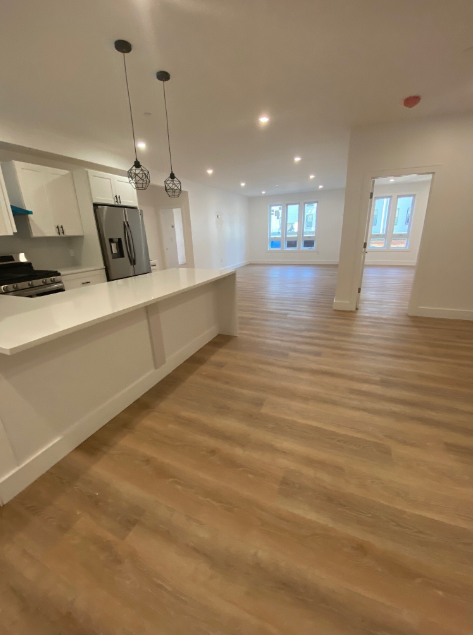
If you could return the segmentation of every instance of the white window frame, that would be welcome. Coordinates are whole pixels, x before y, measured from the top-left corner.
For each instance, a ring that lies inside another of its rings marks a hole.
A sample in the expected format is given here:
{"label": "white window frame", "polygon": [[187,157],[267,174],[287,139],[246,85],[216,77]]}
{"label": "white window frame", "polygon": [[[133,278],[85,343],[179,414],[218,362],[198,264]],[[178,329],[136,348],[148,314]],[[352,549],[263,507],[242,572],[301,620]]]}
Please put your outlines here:
{"label": "white window frame", "polygon": [[[306,201],[302,204],[301,215],[301,234],[300,251],[315,251],[316,247],[317,232],[318,218],[318,201]],[[315,217],[314,236],[305,235],[305,206],[311,204],[315,204]],[[304,240],[314,240],[314,247],[303,247]]]}
{"label": "white window frame", "polygon": [[[370,231],[367,248],[369,252],[383,252],[387,251],[398,252],[406,252],[410,251],[410,243],[413,219],[416,206],[416,193],[395,193],[376,196],[373,201],[370,219]],[[408,198],[410,196],[413,200],[412,210],[409,222],[409,226],[407,234],[394,234],[394,226],[398,200],[400,198]],[[386,234],[372,234],[373,221],[376,201],[380,199],[386,199],[390,198],[386,231]],[[407,236],[407,247],[391,247],[392,240],[396,237],[405,237]],[[385,247],[371,247],[371,240],[385,237]]]}
{"label": "white window frame", "polygon": [[[268,244],[267,251],[272,252],[285,251],[289,252],[304,251],[315,251],[317,243],[318,211],[319,202],[314,200],[300,202],[296,201],[285,203],[268,203]],[[287,207],[290,205],[298,205],[299,210],[298,215],[298,228],[297,237],[290,236],[289,240],[297,238],[297,247],[293,248],[286,248],[286,241],[288,240],[287,231]],[[305,238],[309,240],[314,240],[314,247],[303,247],[304,236],[305,204],[316,204],[315,236],[306,236]],[[271,241],[280,239],[276,237],[271,237],[271,208],[282,206],[282,224],[281,247],[277,248],[271,248]]]}
{"label": "white window frame", "polygon": [[[285,204],[284,225],[284,236],[283,247],[285,251],[300,251],[301,219],[301,204],[298,202],[290,202]],[[295,206],[296,204],[298,207],[298,227],[296,236],[287,236],[287,211],[289,206]],[[296,240],[296,247],[287,247],[287,240]]]}
{"label": "white window frame", "polygon": [[[283,247],[284,243],[284,232],[285,212],[285,208],[283,203],[270,203],[268,207],[268,252],[274,252],[281,251]],[[271,207],[281,207],[281,235],[280,239],[276,237],[271,237]],[[279,239],[282,245],[278,248],[271,248],[271,241]]]}

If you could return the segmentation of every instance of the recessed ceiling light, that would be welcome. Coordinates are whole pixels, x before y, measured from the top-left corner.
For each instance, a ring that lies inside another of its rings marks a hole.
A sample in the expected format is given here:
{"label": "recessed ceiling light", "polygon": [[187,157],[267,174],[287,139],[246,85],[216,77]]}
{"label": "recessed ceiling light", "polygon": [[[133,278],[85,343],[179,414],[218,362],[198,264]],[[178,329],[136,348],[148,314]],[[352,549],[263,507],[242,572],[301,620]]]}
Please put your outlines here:
{"label": "recessed ceiling light", "polygon": [[213,169],[207,169],[207,173],[210,175],[214,174],[213,173]]}
{"label": "recessed ceiling light", "polygon": [[266,192],[267,191],[262,191],[262,194],[265,194]]}
{"label": "recessed ceiling light", "polygon": [[296,163],[301,161],[301,157],[297,156],[295,157],[294,158],[294,162],[296,162]]}
{"label": "recessed ceiling light", "polygon": [[269,121],[269,117],[265,115],[259,117],[259,122],[264,123],[270,122]]}
{"label": "recessed ceiling light", "polygon": [[276,184],[276,187],[279,187],[279,184]]}
{"label": "recessed ceiling light", "polygon": [[389,182],[393,182],[396,180],[393,178],[388,179],[391,181]]}
{"label": "recessed ceiling light", "polygon": [[137,143],[137,147],[140,148],[144,148],[146,147],[146,143],[142,141],[141,141]]}
{"label": "recessed ceiling light", "polygon": [[243,187],[247,184],[244,182],[242,182],[240,183],[241,187]]}
{"label": "recessed ceiling light", "polygon": [[314,179],[315,177],[316,176],[312,174],[308,177],[311,179]]}
{"label": "recessed ceiling light", "polygon": [[317,186],[320,188],[318,189],[323,189],[324,186],[322,185]]}

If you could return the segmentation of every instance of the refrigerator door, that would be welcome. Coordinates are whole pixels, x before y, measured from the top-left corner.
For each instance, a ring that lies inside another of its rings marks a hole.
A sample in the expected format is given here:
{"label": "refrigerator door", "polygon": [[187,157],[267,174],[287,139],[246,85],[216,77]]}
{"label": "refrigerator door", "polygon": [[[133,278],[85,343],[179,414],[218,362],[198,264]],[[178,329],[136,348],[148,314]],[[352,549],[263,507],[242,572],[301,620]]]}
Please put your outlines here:
{"label": "refrigerator door", "polygon": [[143,218],[143,214],[141,210],[133,208],[126,208],[125,211],[126,222],[128,227],[129,233],[130,246],[132,254],[132,260],[134,267],[134,275],[139,275],[151,272],[150,260],[149,255],[145,228]]}
{"label": "refrigerator door", "polygon": [[96,206],[95,211],[97,224],[102,251],[106,267],[108,280],[114,280],[132,276],[134,275],[133,257],[124,208],[104,206]]}

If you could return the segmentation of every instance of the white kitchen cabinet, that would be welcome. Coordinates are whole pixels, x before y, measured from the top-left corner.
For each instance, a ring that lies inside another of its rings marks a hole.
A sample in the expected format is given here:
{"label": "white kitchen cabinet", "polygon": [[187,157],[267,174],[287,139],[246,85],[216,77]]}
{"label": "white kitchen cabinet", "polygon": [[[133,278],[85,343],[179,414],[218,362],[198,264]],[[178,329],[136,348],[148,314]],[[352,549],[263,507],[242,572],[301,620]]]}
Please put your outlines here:
{"label": "white kitchen cabinet", "polygon": [[116,204],[114,188],[114,175],[89,170],[87,170],[93,202],[106,205],[111,205]]}
{"label": "white kitchen cabinet", "polygon": [[35,237],[56,236],[78,236],[83,235],[83,228],[72,173],[64,170],[13,161],[2,164],[2,170],[11,204],[33,212],[28,218],[31,235]]}
{"label": "white kitchen cabinet", "polygon": [[135,189],[130,183],[128,177],[116,176],[115,179],[115,193],[118,197],[119,201],[119,204],[134,207],[138,207],[138,203],[137,194]]}
{"label": "white kitchen cabinet", "polygon": [[93,202],[104,205],[124,205],[132,207],[138,207],[138,201],[135,188],[129,182],[128,177],[119,176],[90,170],[88,170],[89,181]]}
{"label": "white kitchen cabinet", "polygon": [[85,272],[79,272],[71,274],[63,273],[62,278],[66,291],[70,290],[107,282],[106,274],[104,268]]}
{"label": "white kitchen cabinet", "polygon": [[3,176],[0,170],[0,236],[13,235],[17,231],[15,222],[11,210],[10,202]]}

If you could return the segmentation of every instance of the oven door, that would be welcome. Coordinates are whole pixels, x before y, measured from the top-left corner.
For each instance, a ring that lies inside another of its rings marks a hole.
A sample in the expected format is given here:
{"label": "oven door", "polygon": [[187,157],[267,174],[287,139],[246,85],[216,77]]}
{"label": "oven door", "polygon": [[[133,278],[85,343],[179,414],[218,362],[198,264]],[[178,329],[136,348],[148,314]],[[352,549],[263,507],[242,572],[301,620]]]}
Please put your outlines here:
{"label": "oven door", "polygon": [[7,294],[13,296],[32,297],[38,297],[61,292],[65,291],[63,282],[57,282],[46,285],[18,290]]}

